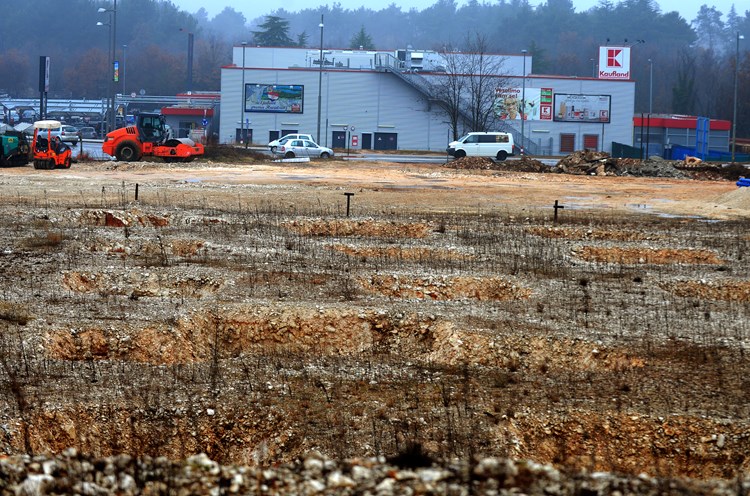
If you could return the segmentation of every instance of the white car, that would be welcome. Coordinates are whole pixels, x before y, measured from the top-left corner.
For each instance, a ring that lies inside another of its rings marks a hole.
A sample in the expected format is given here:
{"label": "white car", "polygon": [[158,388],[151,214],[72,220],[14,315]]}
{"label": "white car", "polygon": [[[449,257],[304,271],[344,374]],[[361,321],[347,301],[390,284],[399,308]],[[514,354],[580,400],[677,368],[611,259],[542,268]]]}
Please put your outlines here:
{"label": "white car", "polygon": [[77,128],[73,126],[63,125],[60,129],[59,135],[62,141],[66,141],[73,142],[77,143],[80,139]]}
{"label": "white car", "polygon": [[[59,127],[48,127],[44,129],[50,129],[50,133],[51,138],[58,137],[63,141],[67,141],[77,143],[80,138],[78,134],[78,129],[72,126],[64,125],[57,121],[43,121],[50,123],[56,122]],[[33,127],[29,127],[26,132],[33,137]],[[41,120],[36,122],[42,122]],[[47,134],[45,130],[45,136]]]}
{"label": "white car", "polygon": [[278,147],[282,141],[290,139],[300,139],[313,141],[312,135],[308,134],[288,134],[276,140],[271,141],[267,145],[272,153],[275,153]]}
{"label": "white car", "polygon": [[329,148],[320,146],[313,141],[308,139],[288,139],[282,141],[275,152],[285,158],[303,157],[328,158],[333,156],[334,154],[333,150]]}

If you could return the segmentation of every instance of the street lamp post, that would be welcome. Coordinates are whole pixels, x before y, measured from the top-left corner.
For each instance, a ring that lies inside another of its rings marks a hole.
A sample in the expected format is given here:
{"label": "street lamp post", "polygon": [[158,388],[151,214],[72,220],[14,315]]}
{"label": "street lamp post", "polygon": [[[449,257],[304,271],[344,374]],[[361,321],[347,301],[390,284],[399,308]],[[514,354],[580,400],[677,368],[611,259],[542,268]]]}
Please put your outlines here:
{"label": "street lamp post", "polygon": [[321,143],[320,135],[321,121],[322,93],[322,81],[323,59],[323,31],[324,27],[323,20],[323,16],[321,13],[321,21],[319,25],[320,31],[320,42],[319,65],[319,80],[318,97],[317,120],[317,136],[316,134],[317,143]]}
{"label": "street lamp post", "polygon": [[653,63],[652,59],[648,59],[649,67],[650,71],[649,84],[649,114],[653,113],[652,112],[652,106],[653,84]]}
{"label": "street lamp post", "polygon": [[246,104],[245,95],[245,53],[247,44],[248,43],[244,41],[241,43],[242,47],[242,86],[240,95],[241,117],[240,121],[241,127],[240,139],[245,145],[247,148],[247,140],[245,134],[244,122],[245,116],[245,102]]}
{"label": "street lamp post", "polygon": [[[193,63],[194,41],[194,33],[190,32],[188,35],[188,49],[187,72],[187,91],[190,92],[192,91],[193,81]],[[244,73],[244,63],[243,65],[243,75]]]}
{"label": "street lamp post", "polygon": [[192,90],[193,82],[193,72],[194,38],[194,33],[190,32],[183,28],[179,28],[180,31],[186,31],[188,35],[187,58],[187,67],[186,90],[189,95]]}
{"label": "street lamp post", "polygon": [[523,157],[525,153],[525,136],[524,127],[526,118],[525,111],[526,113],[525,91],[526,69],[526,58],[527,50],[521,50],[523,57],[523,63],[522,84],[521,115],[521,144],[520,153]]}
{"label": "street lamp post", "polygon": [[123,57],[123,63],[121,68],[121,72],[120,76],[122,84],[122,95],[126,95],[125,81],[126,61],[126,55],[127,45],[123,43],[122,47]]}
{"label": "street lamp post", "polygon": [[[112,28],[111,17],[110,15],[110,22],[102,23],[104,22],[97,22],[96,25],[99,26],[108,26],[109,30],[108,35],[108,56],[107,67],[113,67],[112,56],[112,39],[111,32]],[[107,113],[109,113],[110,105],[110,100],[112,93],[112,78],[108,77],[107,82],[107,96],[106,101]],[[109,124],[109,117],[107,114],[105,129],[106,133],[112,130]],[[103,9],[99,9],[100,12],[107,11]],[[109,74],[109,70],[108,68],[107,74]]]}
{"label": "street lamp post", "polygon": [[[111,33],[110,46],[110,55],[108,73],[109,82],[108,87],[109,98],[111,98],[109,105],[109,113],[108,124],[109,130],[114,130],[116,121],[115,118],[115,110],[116,88],[114,84],[115,73],[114,68],[116,44],[116,26],[117,0],[113,0],[113,9],[98,8],[98,13],[110,12],[110,29]],[[106,25],[103,23],[96,23],[99,25]]]}
{"label": "street lamp post", "polygon": [[745,38],[742,34],[736,33],[736,56],[735,60],[734,83],[733,113],[732,130],[732,135],[731,158],[733,164],[735,161],[736,135],[737,111],[738,89],[739,59],[739,41]]}

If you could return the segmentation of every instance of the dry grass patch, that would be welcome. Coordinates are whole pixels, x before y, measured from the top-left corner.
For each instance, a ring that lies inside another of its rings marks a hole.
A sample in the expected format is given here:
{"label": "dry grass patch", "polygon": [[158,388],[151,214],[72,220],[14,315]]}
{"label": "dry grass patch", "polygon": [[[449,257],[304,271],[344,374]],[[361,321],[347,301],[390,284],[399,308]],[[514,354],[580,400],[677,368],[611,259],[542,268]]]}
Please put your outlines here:
{"label": "dry grass patch", "polygon": [[[390,353],[404,353],[407,349],[411,356],[423,356],[433,352],[437,360],[445,354],[436,349],[436,334],[443,334],[452,326],[445,322],[413,315],[394,315],[380,311],[361,312],[335,307],[259,307],[247,305],[236,305],[223,308],[220,314],[214,311],[197,311],[174,322],[139,329],[119,328],[58,329],[47,334],[45,348],[48,355],[53,358],[75,361],[108,359],[160,364],[195,363],[236,357],[248,354],[285,353],[303,353],[313,356],[350,356],[365,352]],[[452,348],[449,338],[444,338],[448,348]]]}
{"label": "dry grass patch", "polygon": [[79,213],[78,222],[83,225],[93,226],[114,227],[126,227],[141,226],[164,227],[170,225],[170,220],[166,217],[145,213],[136,209],[132,209],[127,211],[111,210],[86,210]]}
{"label": "dry grass patch", "polygon": [[582,371],[606,371],[621,372],[631,370],[641,369],[646,365],[646,361],[635,352],[618,347],[610,347],[585,341],[562,339],[551,339],[544,337],[533,337],[517,343],[513,346],[524,359],[530,367],[537,369],[554,373],[564,373],[571,370]]}
{"label": "dry grass patch", "polygon": [[422,261],[427,260],[440,261],[463,260],[471,260],[475,256],[465,253],[461,253],[456,250],[448,249],[439,249],[416,247],[403,247],[399,246],[379,247],[355,247],[343,245],[331,245],[332,249],[346,254],[352,256],[362,258],[386,258],[398,260],[409,260]]}
{"label": "dry grass patch", "polygon": [[99,328],[90,328],[79,330],[55,330],[47,334],[45,347],[48,355],[55,359],[72,360],[70,361],[112,359],[118,357],[110,355],[111,348],[109,339],[105,331]]}
{"label": "dry grass patch", "polygon": [[359,278],[359,282],[365,290],[390,297],[441,300],[451,300],[467,298],[483,301],[503,301],[528,298],[533,293],[530,289],[521,287],[510,281],[494,277],[487,278],[475,277],[407,277],[384,275],[373,275],[368,278]]}
{"label": "dry grass patch", "polygon": [[21,247],[29,249],[50,249],[59,247],[65,239],[65,237],[62,232],[48,232],[42,235],[37,235],[25,238],[21,241]]}
{"label": "dry grass patch", "polygon": [[91,272],[65,271],[62,277],[62,283],[65,288],[76,293],[98,293],[106,295],[124,295],[134,297],[154,297],[161,296],[200,297],[205,294],[216,293],[224,283],[206,275],[185,275],[175,276],[171,274],[160,272]]}
{"label": "dry grass patch", "polygon": [[183,257],[193,257],[205,246],[205,242],[201,240],[179,239],[175,239],[170,242],[171,251],[175,255]]}
{"label": "dry grass patch", "polygon": [[206,329],[195,329],[195,333],[187,332],[183,334],[181,329],[170,328],[165,325],[147,327],[137,330],[111,328],[106,330],[98,328],[78,329],[60,329],[51,332],[46,336],[45,352],[52,358],[73,361],[102,360],[118,360],[161,365],[202,362],[209,361],[210,335]]}
{"label": "dry grass patch", "polygon": [[576,255],[583,260],[593,262],[631,264],[723,264],[722,260],[718,258],[714,252],[708,250],[694,249],[666,249],[644,248],[599,247],[585,246],[576,251]]}
{"label": "dry grass patch", "polygon": [[589,240],[630,241],[634,241],[655,240],[657,236],[633,230],[574,227],[554,227],[534,226],[526,229],[531,234],[547,238],[556,239]]}
{"label": "dry grass patch", "polygon": [[393,238],[425,238],[433,231],[432,227],[425,223],[402,223],[367,220],[356,221],[352,220],[306,220],[286,222],[281,225],[289,230],[302,235],[313,236],[321,236],[342,237],[351,236]]}
{"label": "dry grass patch", "polygon": [[693,298],[708,300],[733,301],[742,302],[750,302],[750,281],[731,281],[726,281],[711,282],[697,281],[684,281],[680,282],[664,283],[659,286],[665,289],[680,297]]}
{"label": "dry grass patch", "polygon": [[4,301],[0,301],[0,319],[7,322],[21,325],[25,325],[34,318],[32,314],[25,305],[17,303]]}

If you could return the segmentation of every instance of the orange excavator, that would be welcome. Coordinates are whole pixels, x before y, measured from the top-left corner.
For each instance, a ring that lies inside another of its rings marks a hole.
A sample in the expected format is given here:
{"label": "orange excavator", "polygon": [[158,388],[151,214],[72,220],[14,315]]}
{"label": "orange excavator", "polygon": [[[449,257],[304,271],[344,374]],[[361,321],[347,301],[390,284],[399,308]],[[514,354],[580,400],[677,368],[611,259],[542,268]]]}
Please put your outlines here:
{"label": "orange excavator", "polygon": [[62,122],[53,120],[41,120],[33,123],[34,133],[32,142],[33,160],[34,169],[54,169],[58,167],[70,168],[72,160],[72,151],[70,147],[62,142],[58,132],[62,129]]}
{"label": "orange excavator", "polygon": [[119,161],[138,161],[147,156],[160,157],[167,162],[188,162],[204,154],[204,146],[188,138],[174,138],[165,123],[163,116],[157,113],[140,113],[135,116],[135,123],[126,127],[117,129],[107,134],[102,145],[103,152],[114,157]]}

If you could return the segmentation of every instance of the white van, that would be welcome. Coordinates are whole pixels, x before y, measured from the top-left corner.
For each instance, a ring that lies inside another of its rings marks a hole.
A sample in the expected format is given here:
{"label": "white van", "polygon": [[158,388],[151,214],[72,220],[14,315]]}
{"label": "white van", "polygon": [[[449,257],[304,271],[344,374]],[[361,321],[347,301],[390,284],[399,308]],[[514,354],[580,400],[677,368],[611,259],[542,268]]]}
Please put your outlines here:
{"label": "white van", "polygon": [[505,160],[509,156],[514,155],[514,142],[513,135],[509,133],[497,132],[471,132],[456,141],[449,143],[447,150],[448,154],[456,158],[461,158],[467,156],[472,156],[491,157],[501,161]]}

